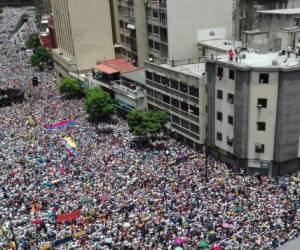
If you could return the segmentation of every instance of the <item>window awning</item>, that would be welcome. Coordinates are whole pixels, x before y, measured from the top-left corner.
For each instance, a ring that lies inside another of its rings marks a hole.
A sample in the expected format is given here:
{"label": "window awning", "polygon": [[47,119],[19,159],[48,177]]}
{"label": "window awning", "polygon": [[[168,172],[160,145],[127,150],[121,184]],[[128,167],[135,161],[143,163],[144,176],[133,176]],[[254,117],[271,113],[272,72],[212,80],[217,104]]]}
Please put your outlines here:
{"label": "window awning", "polygon": [[100,65],[96,65],[94,68],[99,71],[105,74],[112,75],[110,74],[120,73],[120,71],[108,66],[104,64],[98,64]]}

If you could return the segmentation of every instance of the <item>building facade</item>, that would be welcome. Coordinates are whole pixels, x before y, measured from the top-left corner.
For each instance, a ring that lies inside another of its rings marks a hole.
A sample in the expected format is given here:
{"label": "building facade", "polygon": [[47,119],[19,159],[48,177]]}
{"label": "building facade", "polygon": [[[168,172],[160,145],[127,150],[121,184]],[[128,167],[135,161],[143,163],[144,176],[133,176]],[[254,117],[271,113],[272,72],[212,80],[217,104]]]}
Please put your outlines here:
{"label": "building facade", "polygon": [[146,62],[145,65],[148,110],[164,110],[170,114],[170,121],[168,127],[171,133],[172,133],[178,138],[193,146],[200,148],[202,147],[205,141],[206,127],[206,105],[205,90],[206,86],[205,65],[201,60],[203,59],[195,58],[197,59],[186,61],[169,61],[159,64],[151,62]]}
{"label": "building facade", "polygon": [[245,58],[241,62],[231,61],[226,56],[218,60],[208,61],[206,65],[208,90],[207,94],[208,110],[208,128],[207,141],[212,153],[217,157],[221,158],[235,166],[245,167],[251,172],[260,172],[270,176],[283,174],[299,168],[300,158],[300,139],[300,112],[300,87],[299,83],[300,77],[300,65],[294,54],[289,58],[272,53],[273,54],[245,54]]}
{"label": "building facade", "polygon": [[103,60],[106,58],[114,58],[115,54],[113,42],[111,15],[111,11],[109,2],[105,0],[89,0],[85,1],[77,0],[53,0],[51,1],[54,18],[58,49],[53,51],[53,57],[57,67],[68,72],[69,71],[73,71],[84,72],[92,69],[96,61]]}
{"label": "building facade", "polygon": [[145,1],[135,0],[118,0],[119,14],[120,35],[121,37],[122,53],[123,57],[128,59],[134,64],[143,67],[145,62],[148,58],[148,52],[147,31],[146,18],[145,5]]}

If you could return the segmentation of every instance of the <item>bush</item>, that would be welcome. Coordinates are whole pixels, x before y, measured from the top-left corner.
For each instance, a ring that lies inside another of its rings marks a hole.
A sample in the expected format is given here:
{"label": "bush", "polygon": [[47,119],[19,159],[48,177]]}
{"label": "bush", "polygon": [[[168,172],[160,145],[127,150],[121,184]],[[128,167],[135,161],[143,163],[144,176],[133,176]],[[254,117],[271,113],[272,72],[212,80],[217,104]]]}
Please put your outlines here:
{"label": "bush", "polygon": [[26,43],[26,47],[30,49],[35,49],[39,47],[40,46],[41,46],[39,35],[38,33],[33,33],[31,34],[30,34]]}
{"label": "bush", "polygon": [[159,133],[163,130],[165,125],[168,121],[169,117],[168,113],[162,111],[154,112],[149,112],[137,109],[134,109],[129,113],[127,117],[129,128],[132,133],[137,136],[148,136],[153,135]]}
{"label": "bush", "polygon": [[52,58],[50,52],[46,49],[40,46],[36,49],[34,54],[32,55],[30,61],[31,59],[31,65],[35,67],[38,67],[41,71],[45,69],[50,62],[52,62]]}
{"label": "bush", "polygon": [[68,98],[74,98],[83,97],[83,89],[82,84],[79,80],[69,77],[65,77],[61,79],[59,86],[59,91],[63,94]]}
{"label": "bush", "polygon": [[110,118],[111,115],[114,114],[115,110],[115,106],[113,101],[109,94],[101,89],[102,88],[89,88],[86,92],[85,102],[84,103],[85,109],[89,117],[92,121],[100,121],[104,119]]}

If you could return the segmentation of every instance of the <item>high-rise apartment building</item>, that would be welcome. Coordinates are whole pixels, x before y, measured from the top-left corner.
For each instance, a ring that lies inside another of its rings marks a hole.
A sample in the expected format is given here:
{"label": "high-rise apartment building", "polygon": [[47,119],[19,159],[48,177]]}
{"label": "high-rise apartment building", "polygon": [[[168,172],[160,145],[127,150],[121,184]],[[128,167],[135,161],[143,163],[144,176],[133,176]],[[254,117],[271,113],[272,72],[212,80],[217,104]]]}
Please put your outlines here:
{"label": "high-rise apartment building", "polygon": [[148,48],[147,29],[146,18],[145,5],[145,1],[137,0],[118,0],[119,14],[120,37],[121,41],[122,49],[122,55],[129,60],[134,64],[139,66],[143,66],[145,61],[148,59]]}
{"label": "high-rise apartment building", "polygon": [[203,39],[209,39],[213,38],[209,34],[218,38],[231,38],[232,34],[232,30],[233,0],[225,0],[221,1],[215,0],[205,1],[191,0],[187,1],[177,0],[149,0],[145,1],[137,0],[119,0],[119,14],[121,30],[121,38],[123,50],[123,55],[139,65],[142,66],[144,61],[150,58],[153,60],[162,59],[167,59],[173,60],[197,56],[197,41]]}
{"label": "high-rise apartment building", "polygon": [[115,57],[115,54],[113,42],[113,33],[111,15],[111,9],[109,1],[105,0],[53,0],[51,1],[56,31],[58,49],[53,51],[53,57],[57,67],[59,69],[63,72],[76,71],[81,72],[91,70],[97,61]]}

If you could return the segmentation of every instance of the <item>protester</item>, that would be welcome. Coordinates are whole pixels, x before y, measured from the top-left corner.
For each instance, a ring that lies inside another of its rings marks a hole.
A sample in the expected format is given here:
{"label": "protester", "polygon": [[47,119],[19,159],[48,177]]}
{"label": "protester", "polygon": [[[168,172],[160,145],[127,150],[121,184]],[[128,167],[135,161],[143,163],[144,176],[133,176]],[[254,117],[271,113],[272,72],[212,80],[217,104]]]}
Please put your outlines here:
{"label": "protester", "polygon": [[[284,177],[277,183],[275,179],[259,178],[238,174],[231,170],[222,162],[209,158],[208,181],[205,180],[205,161],[204,156],[187,146],[180,144],[172,139],[165,139],[165,149],[157,150],[139,150],[129,146],[134,137],[129,133],[127,123],[118,117],[116,124],[110,124],[111,133],[99,133],[99,128],[109,126],[106,124],[94,125],[88,122],[83,107],[82,100],[61,100],[56,84],[58,78],[56,72],[37,72],[29,65],[27,56],[7,34],[1,34],[5,39],[0,56],[1,87],[19,83],[16,87],[26,91],[27,101],[0,109],[0,235],[1,249],[36,249],[53,245],[58,249],[245,249],[273,249],[300,235],[300,208],[299,204],[300,184],[300,172]],[[5,8],[1,31],[15,26],[24,9]],[[24,37],[36,30],[34,23],[34,12],[26,11],[29,15],[29,22],[22,27]],[[31,79],[35,75],[39,80],[39,86],[31,87]]]}

